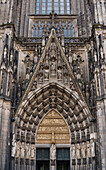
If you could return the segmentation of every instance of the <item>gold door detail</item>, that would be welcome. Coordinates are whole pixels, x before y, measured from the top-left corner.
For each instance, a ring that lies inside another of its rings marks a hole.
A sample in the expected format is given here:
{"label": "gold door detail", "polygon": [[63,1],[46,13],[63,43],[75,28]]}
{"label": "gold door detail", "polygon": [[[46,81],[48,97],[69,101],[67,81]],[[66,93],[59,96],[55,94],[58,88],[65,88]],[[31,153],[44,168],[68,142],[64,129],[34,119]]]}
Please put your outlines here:
{"label": "gold door detail", "polygon": [[41,122],[39,127],[38,130],[36,139],[36,143],[39,144],[52,144],[50,143],[59,144],[69,144],[70,142],[70,138],[69,131],[67,125],[62,117],[62,116],[58,115],[60,114],[53,110],[47,114]]}

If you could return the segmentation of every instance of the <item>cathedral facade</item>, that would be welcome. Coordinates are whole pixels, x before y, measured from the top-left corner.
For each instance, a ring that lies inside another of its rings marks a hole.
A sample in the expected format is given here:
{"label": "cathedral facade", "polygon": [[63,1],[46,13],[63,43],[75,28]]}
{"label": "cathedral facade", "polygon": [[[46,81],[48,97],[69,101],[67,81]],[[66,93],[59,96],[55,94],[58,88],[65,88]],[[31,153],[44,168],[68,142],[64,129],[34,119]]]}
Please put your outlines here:
{"label": "cathedral facade", "polygon": [[106,170],[106,1],[104,0],[0,0],[0,170]]}

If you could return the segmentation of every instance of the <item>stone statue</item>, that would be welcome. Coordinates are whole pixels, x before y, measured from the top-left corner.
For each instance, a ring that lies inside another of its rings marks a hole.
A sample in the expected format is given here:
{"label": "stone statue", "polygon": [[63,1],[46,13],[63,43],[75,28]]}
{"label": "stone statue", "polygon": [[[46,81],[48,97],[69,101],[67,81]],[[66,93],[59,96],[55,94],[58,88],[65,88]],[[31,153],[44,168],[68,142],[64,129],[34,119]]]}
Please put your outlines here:
{"label": "stone statue", "polygon": [[24,142],[21,146],[21,156],[23,159],[25,150],[24,147]]}
{"label": "stone statue", "polygon": [[28,143],[26,146],[26,158],[29,158],[30,154],[29,145]]}
{"label": "stone statue", "polygon": [[88,157],[91,157],[91,148],[89,140],[87,143],[87,153]]}
{"label": "stone statue", "polygon": [[15,141],[12,147],[12,157],[14,157],[16,153],[16,143]]}
{"label": "stone statue", "polygon": [[82,158],[80,156],[80,144],[76,144],[76,155],[78,159]]}
{"label": "stone statue", "polygon": [[91,142],[91,151],[92,157],[95,157],[95,146],[94,142]]}
{"label": "stone statue", "polygon": [[19,157],[20,153],[20,149],[19,144],[18,142],[16,152],[16,157]]}
{"label": "stone statue", "polygon": [[62,78],[62,70],[60,70],[62,69],[58,70],[58,79],[61,80]]}
{"label": "stone statue", "polygon": [[84,142],[83,141],[81,148],[81,152],[82,158],[86,158],[86,147]]}
{"label": "stone statue", "polygon": [[13,135],[12,148],[12,157],[14,157],[16,153],[16,148],[17,148],[15,139],[15,135],[13,133]]}
{"label": "stone statue", "polygon": [[50,158],[52,161],[56,160],[56,148],[55,144],[52,144],[50,150]]}
{"label": "stone statue", "polygon": [[76,152],[75,145],[72,145],[71,153],[72,151],[71,155],[72,153],[72,159],[75,159],[76,155]]}
{"label": "stone statue", "polygon": [[56,71],[56,67],[54,62],[52,62],[51,65],[51,75],[55,75]]}
{"label": "stone statue", "polygon": [[31,157],[34,158],[35,156],[35,147],[33,145],[31,148]]}
{"label": "stone statue", "polygon": [[44,74],[44,78],[47,79],[49,79],[49,71],[47,70],[45,70]]}
{"label": "stone statue", "polygon": [[41,71],[39,74],[39,81],[40,83],[43,82],[43,73]]}

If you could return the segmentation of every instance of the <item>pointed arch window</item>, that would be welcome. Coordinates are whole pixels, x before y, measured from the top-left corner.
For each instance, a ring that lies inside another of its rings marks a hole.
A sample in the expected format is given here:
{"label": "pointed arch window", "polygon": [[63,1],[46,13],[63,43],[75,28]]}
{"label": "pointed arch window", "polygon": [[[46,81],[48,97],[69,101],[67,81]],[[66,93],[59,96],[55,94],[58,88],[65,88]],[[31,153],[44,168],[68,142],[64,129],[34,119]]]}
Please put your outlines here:
{"label": "pointed arch window", "polygon": [[53,0],[55,1],[51,0],[36,0],[35,14],[48,14],[52,12],[53,8],[54,5],[54,12],[58,14],[71,14],[71,4],[70,0]]}
{"label": "pointed arch window", "polygon": [[51,11],[52,13],[52,0],[47,0],[47,13],[48,15]]}

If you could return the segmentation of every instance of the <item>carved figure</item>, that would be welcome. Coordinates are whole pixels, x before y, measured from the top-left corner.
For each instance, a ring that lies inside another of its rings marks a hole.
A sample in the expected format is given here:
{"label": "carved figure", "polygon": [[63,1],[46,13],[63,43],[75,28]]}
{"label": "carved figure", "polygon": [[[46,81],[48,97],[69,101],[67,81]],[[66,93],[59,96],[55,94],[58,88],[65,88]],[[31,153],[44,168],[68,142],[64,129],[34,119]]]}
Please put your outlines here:
{"label": "carved figure", "polygon": [[16,157],[19,157],[20,152],[20,148],[18,143],[17,146],[16,153]]}
{"label": "carved figure", "polygon": [[26,149],[26,158],[29,158],[30,155],[29,144],[27,144]]}
{"label": "carved figure", "polygon": [[89,141],[87,143],[87,153],[88,157],[91,157],[91,147]]}
{"label": "carved figure", "polygon": [[82,158],[86,158],[86,156],[85,151],[86,153],[85,143],[82,143],[81,152]]}
{"label": "carved figure", "polygon": [[35,148],[36,147],[32,146],[31,151],[31,157],[34,158],[35,156]]}
{"label": "carved figure", "polygon": [[41,71],[39,74],[39,82],[43,82],[43,73]]}
{"label": "carved figure", "polygon": [[48,70],[45,70],[44,77],[45,79],[49,79],[49,74]]}
{"label": "carved figure", "polygon": [[60,79],[61,81],[62,77],[62,70],[60,70],[62,69],[58,70],[58,79]]}
{"label": "carved figure", "polygon": [[16,153],[16,142],[15,142],[12,147],[12,157],[14,157]]}
{"label": "carved figure", "polygon": [[21,149],[21,157],[24,157],[24,150],[25,152],[24,148],[24,144],[22,144]]}
{"label": "carved figure", "polygon": [[72,145],[72,150],[71,148],[72,155],[72,159],[75,159],[76,153],[75,145]]}
{"label": "carved figure", "polygon": [[80,145],[78,143],[76,146],[76,155],[79,160],[80,158]]}
{"label": "carved figure", "polygon": [[95,157],[95,146],[93,141],[91,144],[91,151],[92,157]]}
{"label": "carved figure", "polygon": [[51,64],[51,74],[54,75],[55,75],[56,71],[56,66],[54,62],[52,63]]}
{"label": "carved figure", "polygon": [[56,148],[55,144],[52,144],[50,150],[50,159],[53,160],[51,161],[56,160]]}

